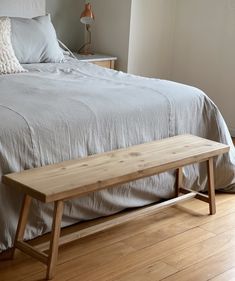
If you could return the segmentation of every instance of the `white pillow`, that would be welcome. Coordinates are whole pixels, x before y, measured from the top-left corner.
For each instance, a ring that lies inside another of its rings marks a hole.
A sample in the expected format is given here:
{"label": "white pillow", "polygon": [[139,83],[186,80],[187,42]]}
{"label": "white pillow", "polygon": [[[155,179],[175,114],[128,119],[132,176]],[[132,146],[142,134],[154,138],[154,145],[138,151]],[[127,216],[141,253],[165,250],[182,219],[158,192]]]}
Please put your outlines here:
{"label": "white pillow", "polygon": [[15,55],[20,63],[24,64],[37,63],[59,63],[63,61],[64,57],[63,53],[60,48],[57,40],[57,36],[49,14],[48,15],[36,17],[31,19],[25,18],[11,18],[11,40]]}
{"label": "white pillow", "polygon": [[17,59],[14,52],[11,41],[11,22],[9,18],[4,17],[0,17],[0,74],[9,74],[14,73],[25,72],[25,71]]}

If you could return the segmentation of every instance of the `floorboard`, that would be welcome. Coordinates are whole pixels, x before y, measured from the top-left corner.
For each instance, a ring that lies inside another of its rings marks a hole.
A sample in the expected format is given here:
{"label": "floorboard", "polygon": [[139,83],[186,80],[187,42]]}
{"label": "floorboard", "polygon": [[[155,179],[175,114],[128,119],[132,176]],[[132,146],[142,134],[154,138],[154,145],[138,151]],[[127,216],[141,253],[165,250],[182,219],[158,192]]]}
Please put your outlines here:
{"label": "floorboard", "polygon": [[[135,220],[109,230],[76,241],[60,248],[57,275],[54,281],[74,281],[78,280],[87,281],[153,281],[160,280],[201,281],[206,280],[221,281],[234,280],[235,270],[235,195],[230,194],[216,194],[217,214],[213,216],[208,216],[208,205],[195,199],[167,209],[158,213]],[[15,261],[0,261],[0,281],[34,281],[44,280],[45,268],[42,264],[17,251]],[[45,236],[32,242],[34,244],[47,240],[49,236]],[[62,231],[69,232],[76,228],[83,227],[79,225]],[[85,225],[94,223],[90,222]]]}

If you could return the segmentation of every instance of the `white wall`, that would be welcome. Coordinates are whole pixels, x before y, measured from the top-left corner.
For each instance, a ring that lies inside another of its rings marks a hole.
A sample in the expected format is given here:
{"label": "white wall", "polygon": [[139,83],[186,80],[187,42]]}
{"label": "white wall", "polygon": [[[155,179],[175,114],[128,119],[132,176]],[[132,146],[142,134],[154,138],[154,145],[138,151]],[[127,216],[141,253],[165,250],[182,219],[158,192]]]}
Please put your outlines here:
{"label": "white wall", "polygon": [[235,0],[133,0],[132,3],[128,71],[135,74],[173,80],[192,85],[200,88],[206,92],[218,106],[222,113],[233,135],[235,136],[235,35]]}
{"label": "white wall", "polygon": [[93,10],[95,14],[95,23],[92,27],[92,36],[93,48],[97,52],[118,56],[118,63],[117,68],[124,71],[127,71],[128,56],[129,42],[130,20],[131,8],[131,0],[92,0],[88,2],[90,2]]}
{"label": "white wall", "polygon": [[84,43],[84,26],[80,22],[80,15],[84,7],[84,0],[47,0],[46,5],[47,12],[51,14],[53,23],[56,29],[58,38],[66,44],[73,50],[78,50],[80,46]]}
{"label": "white wall", "polygon": [[172,79],[175,80],[197,86],[202,89],[213,99],[220,109],[233,135],[235,135],[235,0],[177,0],[176,21],[174,52],[172,66]]}
{"label": "white wall", "polygon": [[128,72],[135,74],[151,77],[157,77],[166,79],[170,79],[173,50],[173,46],[175,19],[176,0],[132,0],[131,20],[129,53]]}

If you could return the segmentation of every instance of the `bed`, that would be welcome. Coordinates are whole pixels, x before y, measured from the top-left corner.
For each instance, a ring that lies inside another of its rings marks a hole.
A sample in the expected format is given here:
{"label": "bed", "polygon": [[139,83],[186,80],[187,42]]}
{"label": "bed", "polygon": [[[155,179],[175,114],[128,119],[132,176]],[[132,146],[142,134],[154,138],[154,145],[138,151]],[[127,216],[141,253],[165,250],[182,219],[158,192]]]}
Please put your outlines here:
{"label": "bed", "polygon": [[[139,77],[103,68],[67,57],[65,63],[28,64],[23,66],[29,72],[17,74],[0,76],[0,175],[71,159],[81,158],[94,154],[181,134],[188,133],[231,145],[230,153],[215,160],[215,181],[216,189],[232,193],[235,189],[235,152],[228,129],[217,107],[203,92],[196,88],[169,81]],[[68,226],[79,222],[113,214],[127,208],[138,207],[173,197],[175,181],[174,171],[134,182],[110,190],[105,190],[77,200],[73,200],[66,203],[63,219],[63,226]],[[0,252],[5,250],[12,246],[21,203],[22,195],[0,183]],[[34,200],[26,233],[26,239],[31,239],[50,231],[52,206],[44,205]],[[199,191],[206,190],[206,172],[204,164],[188,166],[184,169],[185,183],[187,187]]]}

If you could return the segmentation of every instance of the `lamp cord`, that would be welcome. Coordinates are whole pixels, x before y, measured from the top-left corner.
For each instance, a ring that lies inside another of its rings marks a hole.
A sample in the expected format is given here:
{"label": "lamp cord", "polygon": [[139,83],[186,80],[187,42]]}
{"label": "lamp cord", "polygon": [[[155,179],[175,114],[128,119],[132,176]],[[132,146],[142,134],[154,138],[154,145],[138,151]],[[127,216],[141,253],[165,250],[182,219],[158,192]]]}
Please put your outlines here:
{"label": "lamp cord", "polygon": [[70,56],[76,59],[78,58],[72,53],[72,52],[63,42],[58,39],[57,39],[59,43],[65,50],[69,52]]}

